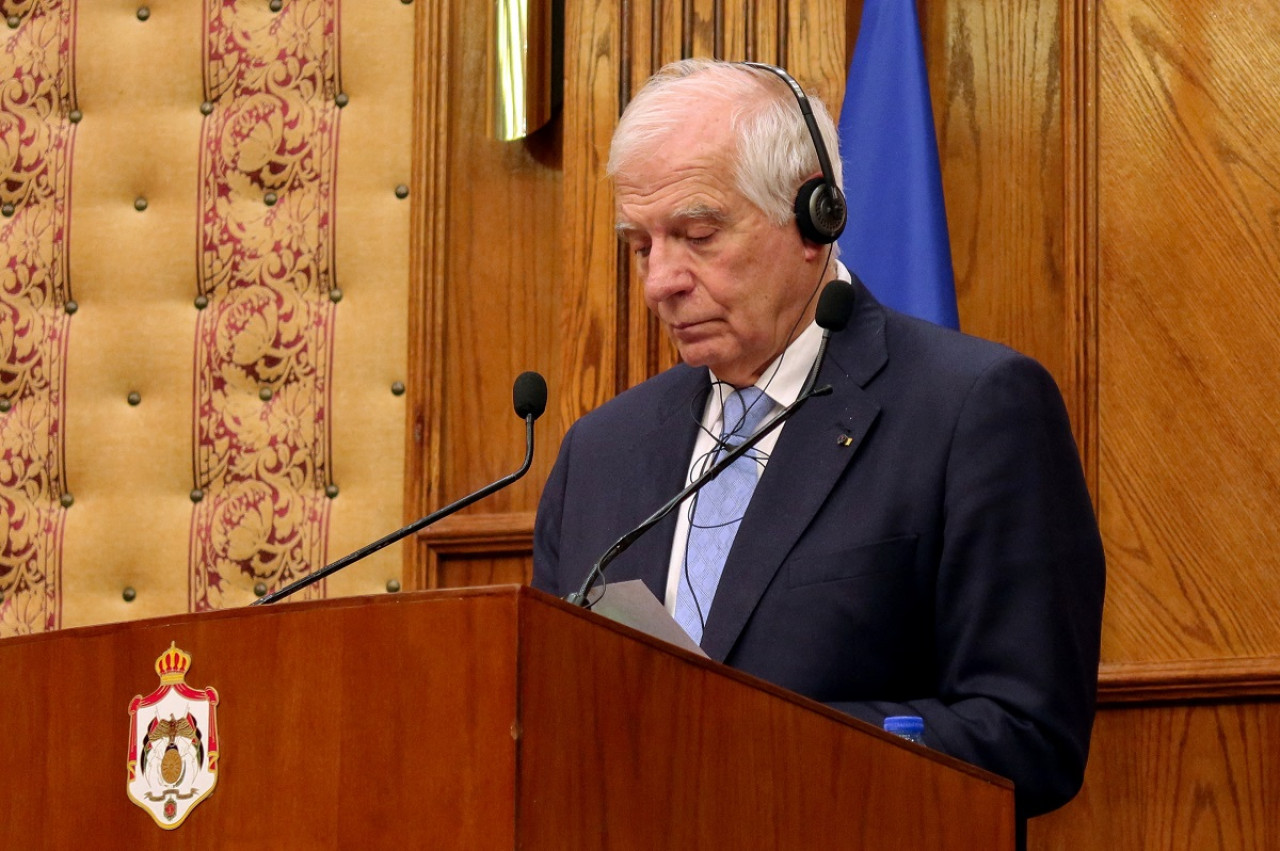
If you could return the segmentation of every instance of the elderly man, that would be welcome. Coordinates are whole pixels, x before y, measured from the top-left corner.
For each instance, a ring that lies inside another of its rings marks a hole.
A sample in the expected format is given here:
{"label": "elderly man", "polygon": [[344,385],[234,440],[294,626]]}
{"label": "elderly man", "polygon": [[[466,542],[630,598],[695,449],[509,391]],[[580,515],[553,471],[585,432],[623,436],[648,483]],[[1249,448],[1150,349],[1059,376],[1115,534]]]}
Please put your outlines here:
{"label": "elderly man", "polygon": [[[832,335],[817,378],[834,392],[812,399],[740,464],[738,481],[711,500],[708,486],[613,562],[607,579],[642,579],[712,658],[877,724],[887,715],[922,715],[927,745],[1013,779],[1020,817],[1047,812],[1073,797],[1083,778],[1094,708],[1104,576],[1102,547],[1060,394],[1043,367],[1010,349],[894,313],[855,281],[853,315],[846,328]],[[617,397],[577,422],[567,433],[538,510],[533,584],[560,596],[575,590],[600,554],[711,463],[718,450],[758,428],[759,414],[776,412],[796,399],[819,352],[820,329],[813,323],[816,292],[831,277],[851,278],[825,241],[795,221],[796,190],[823,171],[793,92],[774,69],[691,59],[662,69],[631,102],[617,127],[608,168],[615,185],[619,234],[632,253],[647,304],[674,340],[683,363]],[[813,114],[829,149],[834,151],[835,131],[824,108],[813,100]]]}

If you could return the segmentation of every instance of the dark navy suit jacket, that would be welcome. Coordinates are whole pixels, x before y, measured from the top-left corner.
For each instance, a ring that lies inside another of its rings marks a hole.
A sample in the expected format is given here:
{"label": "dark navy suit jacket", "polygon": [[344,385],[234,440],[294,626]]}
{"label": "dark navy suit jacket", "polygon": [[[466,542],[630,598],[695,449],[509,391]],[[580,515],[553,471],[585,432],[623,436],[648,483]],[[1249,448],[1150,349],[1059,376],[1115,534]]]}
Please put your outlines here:
{"label": "dark navy suit jacket", "polygon": [[[1010,349],[897,314],[857,285],[854,316],[846,329],[832,336],[819,381],[835,388],[831,396],[812,398],[785,426],[744,517],[706,623],[703,646],[709,657],[877,724],[890,713],[924,716],[927,745],[1012,779],[1021,817],[1060,807],[1081,784],[1094,712],[1104,578],[1102,546],[1060,393],[1043,367]],[[568,431],[541,500],[535,531],[534,585],[562,597],[577,589],[592,564],[619,536],[640,522],[682,488],[708,388],[707,369],[678,366],[630,390],[582,418]],[[662,600],[675,525],[674,513],[610,565],[607,581],[640,578]]]}

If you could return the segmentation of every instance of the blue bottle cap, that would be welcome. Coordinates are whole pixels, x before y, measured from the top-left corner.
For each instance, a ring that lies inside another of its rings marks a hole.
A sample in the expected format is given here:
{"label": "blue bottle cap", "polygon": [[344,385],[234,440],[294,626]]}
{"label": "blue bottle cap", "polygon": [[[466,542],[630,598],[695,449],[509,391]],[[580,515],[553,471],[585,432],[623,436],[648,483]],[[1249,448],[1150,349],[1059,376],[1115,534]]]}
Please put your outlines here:
{"label": "blue bottle cap", "polygon": [[921,716],[907,715],[889,716],[883,720],[883,730],[902,736],[922,736],[924,732],[924,721]]}

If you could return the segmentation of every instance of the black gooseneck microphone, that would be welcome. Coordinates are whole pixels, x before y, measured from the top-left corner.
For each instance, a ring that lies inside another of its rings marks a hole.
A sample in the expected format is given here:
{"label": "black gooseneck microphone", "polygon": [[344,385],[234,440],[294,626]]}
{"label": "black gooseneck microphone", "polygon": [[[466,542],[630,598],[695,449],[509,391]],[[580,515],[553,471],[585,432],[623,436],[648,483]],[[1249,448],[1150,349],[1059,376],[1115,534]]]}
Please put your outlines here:
{"label": "black gooseneck microphone", "polygon": [[526,453],[522,466],[516,471],[376,541],[253,602],[254,606],[271,604],[287,597],[298,591],[435,522],[511,484],[523,476],[531,466],[534,449],[534,422],[545,410],[548,392],[545,380],[539,373],[529,371],[518,376],[513,385],[513,401],[515,412],[526,422]]}
{"label": "black gooseneck microphone", "polygon": [[650,529],[658,523],[687,498],[698,491],[798,411],[801,406],[811,398],[831,394],[831,385],[812,387],[824,357],[829,337],[832,332],[842,330],[847,324],[853,309],[854,293],[850,283],[834,279],[824,287],[816,309],[815,319],[824,332],[818,355],[806,381],[804,389],[794,402],[768,421],[759,431],[724,455],[716,464],[692,482],[636,527],[619,538],[594,564],[578,591],[566,596],[565,601],[583,608],[592,607],[588,595],[596,583],[602,578],[605,568]]}

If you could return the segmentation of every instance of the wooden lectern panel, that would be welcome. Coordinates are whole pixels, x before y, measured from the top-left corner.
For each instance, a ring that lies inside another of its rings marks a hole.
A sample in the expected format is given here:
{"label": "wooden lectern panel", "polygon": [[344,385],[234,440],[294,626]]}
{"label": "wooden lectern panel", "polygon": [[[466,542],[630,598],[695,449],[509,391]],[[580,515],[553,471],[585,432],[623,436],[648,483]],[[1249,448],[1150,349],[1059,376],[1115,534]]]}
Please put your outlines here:
{"label": "wooden lectern panel", "polygon": [[[0,727],[6,734],[0,782],[0,845],[7,848],[417,848],[484,849],[854,848],[1007,849],[1013,847],[1013,799],[1009,783],[928,750],[912,746],[837,713],[533,591],[515,586],[296,603],[64,631],[0,641]],[[191,655],[187,685],[217,689],[218,782],[176,829],[164,830],[126,795],[129,701],[158,687],[155,661],[173,643]]]}
{"label": "wooden lectern panel", "polygon": [[566,618],[559,602],[541,597],[523,610],[521,653],[521,833],[531,848],[742,849],[1013,849],[1014,820],[1012,784],[959,761],[902,740],[797,695],[617,625],[584,616]]}
{"label": "wooden lectern panel", "polygon": [[[354,598],[194,615],[66,631],[0,642],[0,723],[8,736],[0,785],[0,846],[7,848],[458,848],[512,848],[515,696],[516,596],[496,594]],[[159,685],[153,663],[172,642],[192,655],[187,684],[217,689],[220,750],[217,787],[175,830],[163,830],[125,794],[129,701]]]}

